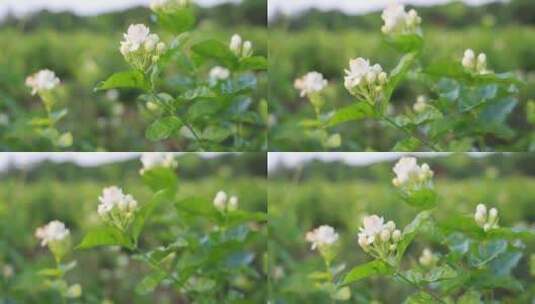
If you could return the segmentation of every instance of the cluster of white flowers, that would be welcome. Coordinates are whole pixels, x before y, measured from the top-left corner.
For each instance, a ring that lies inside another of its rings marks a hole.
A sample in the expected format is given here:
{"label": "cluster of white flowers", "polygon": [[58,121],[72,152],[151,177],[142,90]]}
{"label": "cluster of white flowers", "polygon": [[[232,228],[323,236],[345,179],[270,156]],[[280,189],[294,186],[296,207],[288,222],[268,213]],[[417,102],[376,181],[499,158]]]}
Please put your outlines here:
{"label": "cluster of white flowers", "polygon": [[319,92],[324,89],[327,85],[327,81],[320,72],[313,71],[309,72],[300,78],[294,80],[294,86],[295,88],[300,91],[300,96],[303,97],[315,93]]}
{"label": "cluster of white flowers", "polygon": [[242,41],[241,35],[235,34],[231,37],[229,48],[237,57],[242,57],[244,58],[252,56],[253,52],[252,45],[251,41]]}
{"label": "cluster of white flowers", "polygon": [[153,0],[150,5],[151,10],[155,12],[164,11],[168,11],[182,8],[186,7],[190,5],[192,1],[190,0]]}
{"label": "cluster of white flowers", "polygon": [[402,157],[397,163],[394,167],[393,170],[396,175],[392,182],[397,187],[403,187],[409,185],[421,185],[430,181],[434,174],[434,172],[430,169],[429,165],[425,163],[420,166],[418,166],[416,158],[412,157]]}
{"label": "cluster of white flowers", "polygon": [[317,228],[311,231],[306,233],[306,240],[311,243],[311,250],[315,250],[317,248],[321,249],[325,247],[328,247],[332,245],[339,239],[339,235],[336,232],[334,228],[328,225],[322,225]]}
{"label": "cluster of white flowers", "polygon": [[137,201],[129,194],[125,195],[121,189],[115,186],[111,186],[103,189],[102,195],[99,198],[100,203],[97,210],[103,220],[115,226],[121,230],[126,230],[134,218],[134,214],[139,208]]}
{"label": "cluster of white flowers", "polygon": [[487,211],[486,205],[482,204],[478,204],[474,216],[475,221],[477,225],[481,227],[486,231],[497,228],[498,226],[498,212],[496,208],[492,208]]}
{"label": "cluster of white flowers", "polygon": [[358,241],[359,246],[365,251],[376,257],[384,258],[394,253],[397,248],[397,244],[402,238],[401,231],[397,229],[395,224],[392,220],[384,224],[384,218],[376,215],[373,215],[364,217],[363,222],[363,227],[359,228]]}
{"label": "cluster of white flowers", "polygon": [[422,253],[418,260],[421,265],[425,267],[430,267],[434,266],[437,262],[438,261],[438,257],[435,255],[433,253],[430,248],[425,248],[422,252]]}
{"label": "cluster of white flowers", "polygon": [[423,112],[426,108],[427,106],[427,100],[426,96],[422,95],[421,95],[419,96],[418,96],[416,101],[413,105],[413,110],[418,113],[419,113]]}
{"label": "cluster of white flowers", "polygon": [[228,79],[230,75],[230,71],[227,69],[223,67],[219,66],[214,66],[209,72],[209,76],[210,82],[215,83],[220,80],[224,80]]}
{"label": "cluster of white flowers", "polygon": [[66,239],[70,235],[70,231],[66,228],[65,224],[59,221],[55,220],[42,227],[38,228],[35,233],[36,237],[41,240],[41,245],[42,247],[46,246],[51,243],[56,242],[60,242]]}
{"label": "cluster of white flowers", "polygon": [[382,13],[382,17],[384,24],[381,29],[383,33],[388,34],[403,34],[416,33],[418,30],[422,20],[414,9],[409,10],[411,11],[405,12],[405,6],[395,3],[386,7]]}
{"label": "cluster of white flowers", "polygon": [[165,42],[160,42],[160,37],[156,34],[151,34],[149,28],[143,24],[137,24],[133,25],[130,25],[127,31],[124,35],[124,40],[121,42],[120,51],[127,62],[137,69],[145,71],[150,66],[158,61],[161,54],[165,53],[166,47]]}
{"label": "cluster of white flowers", "polygon": [[485,53],[479,53],[476,59],[476,55],[472,49],[467,49],[464,53],[464,55],[461,62],[462,62],[463,67],[473,72],[481,74],[486,74],[490,72],[487,69],[487,58]]}
{"label": "cluster of white flowers", "polygon": [[216,209],[217,209],[222,212],[229,211],[234,211],[238,209],[239,202],[237,196],[232,196],[229,198],[226,192],[222,191],[219,191],[214,198],[213,203]]}
{"label": "cluster of white flowers", "polygon": [[59,79],[52,70],[44,69],[32,75],[27,77],[25,82],[27,86],[32,89],[32,95],[42,92],[49,91],[53,89],[60,83],[60,79]]}
{"label": "cluster of white flowers", "polygon": [[173,153],[157,152],[151,152],[149,153],[143,153],[140,159],[143,166],[144,167],[140,170],[140,174],[144,174],[148,170],[159,167],[170,168],[176,168],[178,165]]}
{"label": "cluster of white flowers", "polygon": [[344,84],[346,89],[353,95],[368,101],[375,102],[378,96],[381,96],[388,79],[387,73],[383,71],[382,67],[378,64],[370,65],[369,60],[360,57],[349,61],[349,69],[345,70],[345,79]]}

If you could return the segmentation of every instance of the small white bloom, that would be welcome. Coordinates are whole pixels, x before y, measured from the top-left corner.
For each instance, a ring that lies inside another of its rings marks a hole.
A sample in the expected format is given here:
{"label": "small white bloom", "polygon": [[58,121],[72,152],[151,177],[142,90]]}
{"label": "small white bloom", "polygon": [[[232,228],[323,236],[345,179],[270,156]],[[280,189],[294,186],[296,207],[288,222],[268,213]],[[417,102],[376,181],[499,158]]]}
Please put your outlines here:
{"label": "small white bloom", "polygon": [[163,42],[159,42],[156,47],[157,53],[160,54],[164,53],[166,51],[167,47],[165,43]]}
{"label": "small white bloom", "polygon": [[235,196],[231,196],[229,200],[228,209],[230,211],[234,211],[238,209],[238,198]]}
{"label": "small white bloom", "polygon": [[402,157],[394,167],[393,170],[396,175],[396,178],[394,178],[393,183],[396,187],[402,186],[412,181],[424,181],[429,178],[433,176],[433,171],[431,171],[428,165],[424,164],[420,167],[418,166],[416,158],[412,157]]}
{"label": "small white bloom", "polygon": [[143,153],[140,159],[142,163],[143,167],[140,172],[142,174],[147,171],[151,169],[159,167],[170,168],[177,168],[177,163],[175,157],[173,153],[155,152],[150,152],[146,153]]}
{"label": "small white bloom", "polygon": [[246,41],[243,43],[242,56],[243,57],[248,57],[252,56],[253,52],[252,45],[251,41]]}
{"label": "small white bloom", "polygon": [[234,34],[231,38],[229,46],[229,48],[236,56],[240,56],[241,55],[242,45],[242,39],[240,35],[236,34]]}
{"label": "small white bloom", "polygon": [[376,215],[373,215],[364,217],[363,222],[363,227],[359,228],[360,234],[359,232],[359,237],[368,237],[368,243],[371,244],[375,241],[376,235],[380,234],[383,230],[388,229],[384,224],[384,218]]}
{"label": "small white bloom", "polygon": [[419,95],[415,104],[414,102],[413,109],[414,111],[418,113],[422,112],[426,109],[427,105],[427,99],[424,95],[420,95],[420,97]]}
{"label": "small white bloom", "polygon": [[4,113],[0,113],[0,126],[5,126],[9,125],[10,120],[8,115]]}
{"label": "small white bloom", "polygon": [[312,251],[318,247],[329,246],[333,244],[337,241],[339,237],[333,227],[327,225],[323,225],[306,234],[306,240],[311,243],[312,243],[311,247]]}
{"label": "small white bloom", "polygon": [[387,34],[396,33],[410,33],[414,32],[421,23],[421,19],[418,15],[416,11],[412,9],[407,13],[404,6],[396,3],[392,3],[383,10],[381,17],[384,22],[384,24],[381,29],[383,33]]}
{"label": "small white bloom", "polygon": [[294,83],[294,87],[298,90],[300,90],[300,96],[303,97],[306,95],[314,93],[319,92],[324,89],[327,85],[327,80],[325,80],[322,74],[315,71],[313,71],[306,74],[302,77],[295,80]]}
{"label": "small white bloom", "polygon": [[80,284],[74,284],[68,288],[66,295],[67,298],[78,298],[81,296],[82,292],[82,288]]}
{"label": "small white bloom", "polygon": [[37,229],[34,235],[39,239],[41,239],[41,246],[45,246],[49,243],[55,241],[62,241],[70,235],[70,231],[66,228],[64,223],[59,221],[55,220],[44,226]]}
{"label": "small white bloom", "polygon": [[216,66],[212,68],[209,73],[209,78],[213,81],[223,80],[228,79],[228,78],[230,75],[230,71],[227,69],[223,67],[219,66]]}
{"label": "small white bloom", "polygon": [[123,52],[123,47],[126,48],[125,53],[134,52],[138,50],[145,42],[148,38],[150,33],[150,29],[143,24],[137,24],[133,25],[130,25],[127,31],[124,35],[124,40],[121,44],[121,52]]}
{"label": "small white bloom", "polygon": [[355,59],[350,60],[349,65],[349,69],[344,71],[346,75],[345,78],[345,87],[349,90],[356,86],[360,85],[363,79],[368,73],[370,70],[370,65],[369,60],[360,57]]}
{"label": "small white bloom", "polygon": [[475,54],[473,50],[471,49],[467,49],[464,53],[463,59],[462,60],[462,64],[465,68],[472,69],[475,67]]}
{"label": "small white bloom", "polygon": [[97,210],[99,214],[104,217],[109,213],[116,207],[122,212],[132,212],[136,210],[138,205],[137,203],[131,195],[125,195],[121,189],[115,186],[111,186],[103,189],[102,195],[99,198],[100,203]]}
{"label": "small white bloom", "polygon": [[386,229],[382,231],[380,237],[381,235],[381,239],[383,242],[387,242],[389,241],[391,237],[391,233],[390,230]]}
{"label": "small white bloom", "polygon": [[14,270],[12,266],[8,264],[6,265],[4,265],[2,271],[3,276],[5,279],[9,279],[9,278],[13,277],[14,274]]}
{"label": "small white bloom", "polygon": [[152,52],[156,47],[160,40],[158,35],[154,34],[150,34],[147,38],[144,43],[145,50],[149,52]]}
{"label": "small white bloom", "polygon": [[422,266],[429,267],[433,265],[436,259],[432,252],[429,248],[425,248],[422,252],[421,256],[419,258],[419,262]]}
{"label": "small white bloom", "polygon": [[48,91],[54,89],[60,82],[59,78],[57,78],[54,72],[48,69],[44,69],[26,78],[26,85],[32,89],[32,96],[39,92],[44,91]]}
{"label": "small white bloom", "polygon": [[399,230],[395,230],[392,234],[392,238],[394,242],[399,242],[401,239],[401,231]]}
{"label": "small white bloom", "polygon": [[218,191],[213,201],[213,203],[217,210],[223,211],[225,210],[228,196],[227,195],[224,191]]}

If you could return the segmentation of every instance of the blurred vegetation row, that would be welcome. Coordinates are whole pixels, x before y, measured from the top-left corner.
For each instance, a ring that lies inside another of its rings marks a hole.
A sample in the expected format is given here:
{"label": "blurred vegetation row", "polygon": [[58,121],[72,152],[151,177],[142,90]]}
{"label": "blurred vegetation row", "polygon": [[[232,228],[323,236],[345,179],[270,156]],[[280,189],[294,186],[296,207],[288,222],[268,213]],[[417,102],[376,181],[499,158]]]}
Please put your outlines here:
{"label": "blurred vegetation row", "polygon": [[[397,192],[390,182],[393,176],[392,168],[397,160],[382,162],[361,166],[315,160],[294,168],[280,168],[270,173],[269,192],[270,237],[268,245],[271,269],[272,303],[288,304],[293,303],[329,303],[329,298],[314,286],[308,275],[323,266],[323,261],[305,240],[305,234],[313,228],[325,224],[333,226],[339,232],[341,248],[338,261],[347,262],[346,269],[371,260],[357,245],[357,233],[365,215],[378,214],[396,222],[399,228],[407,225],[419,211],[402,203]],[[465,154],[453,154],[448,156],[428,158],[418,157],[420,162],[427,162],[436,173],[435,188],[439,194],[439,204],[435,213],[437,220],[444,220],[451,214],[461,214],[472,215],[478,202],[498,208],[501,226],[515,227],[535,224],[535,211],[533,204],[535,197],[535,155],[516,153],[512,154],[498,154],[486,157],[471,157]],[[348,303],[397,303],[415,290],[401,283],[392,282],[382,278],[375,278],[352,285],[352,299]],[[531,303],[535,292],[535,239],[525,242],[525,253],[513,274],[523,282],[524,292],[513,292],[499,289],[496,294],[506,299],[503,303]],[[429,246],[435,252],[445,252],[443,245],[431,242],[420,235],[409,248],[402,268],[406,269],[416,264],[423,249]]]}
{"label": "blurred vegetation row", "polygon": [[[41,269],[51,266],[53,261],[46,249],[39,246],[39,242],[34,236],[35,229],[55,219],[63,221],[70,230],[74,244],[79,242],[87,230],[100,222],[97,212],[98,198],[104,186],[117,185],[133,195],[140,204],[146,204],[152,196],[152,191],[142,183],[138,172],[141,166],[139,159],[107,164],[95,167],[80,167],[73,164],[46,162],[25,170],[12,170],[0,178],[0,237],[0,303],[57,303],[56,293],[42,288],[43,279],[36,273]],[[177,157],[179,182],[178,199],[196,196],[212,199],[217,191],[224,190],[240,198],[240,208],[245,210],[267,212],[266,182],[265,173],[265,153],[227,154],[213,158],[201,158],[193,153]],[[77,268],[67,276],[69,280],[80,282],[83,288],[83,296],[80,303],[95,304],[131,303],[135,304],[156,303],[185,303],[173,289],[164,285],[156,289],[152,294],[141,296],[133,292],[135,287],[150,270],[141,263],[129,258],[127,253],[118,249],[97,249],[89,251],[76,251]],[[178,215],[172,203],[159,206],[148,225],[140,243],[142,248],[153,248],[174,242],[185,220]],[[252,303],[259,303],[268,296],[264,277],[254,281],[241,282],[245,292]],[[262,269],[262,258],[266,244],[265,240],[258,240],[254,242],[255,260],[254,264],[259,273],[264,273]],[[206,221],[197,221],[196,226],[205,227],[209,225]]]}
{"label": "blurred vegetation row", "polygon": [[[275,151],[317,151],[323,149],[318,141],[307,134],[307,130],[301,124],[302,120],[314,117],[314,111],[308,102],[300,97],[293,85],[295,79],[310,71],[317,71],[323,74],[330,84],[324,91],[327,111],[350,105],[354,100],[344,87],[343,82],[344,70],[351,58],[362,57],[370,59],[372,63],[380,63],[385,70],[392,70],[401,56],[393,49],[386,45],[380,32],[382,21],[379,13],[351,16],[338,12],[310,11],[302,15],[276,19],[270,23],[269,40],[269,52],[270,112],[272,116],[272,127],[270,133],[270,150]],[[495,146],[497,151],[530,151],[535,149],[535,105],[528,106],[530,100],[535,100],[535,28],[532,22],[523,22],[522,16],[529,15],[532,19],[535,1],[512,1],[482,6],[469,6],[460,3],[438,6],[416,8],[423,20],[424,45],[421,66],[442,60],[452,60],[460,62],[464,51],[469,48],[486,53],[490,69],[499,72],[516,72],[525,83],[519,90],[519,103],[508,118],[508,124],[514,130],[512,138],[499,138],[491,136],[485,140]],[[372,147],[377,151],[390,151],[402,134],[373,120],[345,123],[333,129],[331,133],[338,132],[343,136],[340,151],[367,151]],[[415,76],[410,78],[410,82],[402,82],[394,93],[391,111],[393,115],[410,111],[418,95],[426,95],[433,98],[427,83]],[[462,20],[462,26],[454,20]]]}
{"label": "blurred vegetation row", "polygon": [[[500,26],[512,24],[535,25],[535,16],[532,11],[535,11],[535,3],[531,0],[510,0],[508,1],[498,1],[479,6],[475,9],[466,5],[461,1],[452,1],[447,4],[428,7],[418,7],[418,13],[427,24],[431,24],[437,26],[447,26],[451,28],[458,28],[469,27],[476,23]],[[270,26],[279,27],[284,27],[290,30],[301,30],[313,27],[319,27],[333,31],[338,30],[351,28],[370,29],[378,29],[383,24],[380,17],[381,12],[367,14],[356,18],[343,12],[334,10],[325,12],[315,9],[310,9],[297,16],[289,16],[279,13],[270,22]]]}
{"label": "blurred vegetation row", "polygon": [[[50,147],[48,142],[37,136],[32,136],[34,130],[27,121],[43,112],[39,99],[31,96],[30,91],[25,85],[25,80],[28,75],[45,68],[54,70],[63,83],[57,91],[60,97],[59,103],[70,111],[59,127],[74,134],[74,151],[181,151],[185,145],[184,138],[155,143],[145,140],[144,133],[152,115],[141,102],[135,100],[139,92],[134,90],[113,90],[97,94],[92,90],[98,83],[116,72],[127,69],[127,65],[119,51],[119,42],[130,24],[145,23],[165,41],[171,41],[172,37],[160,29],[151,21],[149,8],[140,8],[94,16],[81,17],[68,13],[42,12],[19,19],[10,16],[0,27],[0,38],[3,42],[0,60],[0,113],[4,114],[0,122],[0,138],[4,138],[0,146],[0,151],[13,150],[9,147],[19,147],[19,151],[48,151]],[[198,25],[193,36],[193,41],[213,38],[227,43],[235,32],[253,42],[255,54],[267,56],[266,0],[246,0],[238,3],[224,4],[214,7],[198,7]],[[166,73],[167,82],[161,84],[162,88],[170,90],[181,85],[181,71],[172,65]],[[259,78],[254,98],[258,100],[267,96],[267,77],[263,73]],[[206,72],[207,76],[210,66],[206,66]]]}

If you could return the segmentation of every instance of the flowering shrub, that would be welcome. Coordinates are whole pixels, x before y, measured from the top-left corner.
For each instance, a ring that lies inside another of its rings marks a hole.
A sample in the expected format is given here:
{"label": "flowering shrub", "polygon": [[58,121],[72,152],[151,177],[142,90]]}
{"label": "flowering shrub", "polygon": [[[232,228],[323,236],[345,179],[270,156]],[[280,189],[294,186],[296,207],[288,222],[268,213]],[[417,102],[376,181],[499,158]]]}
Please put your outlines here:
{"label": "flowering shrub", "polygon": [[[498,226],[499,211],[495,208],[487,209],[486,205],[478,204],[474,214],[449,214],[445,220],[434,217],[434,209],[437,204],[437,196],[432,184],[433,172],[426,163],[418,167],[416,158],[404,157],[393,168],[395,176],[393,183],[400,195],[400,199],[420,211],[413,220],[401,230],[392,220],[385,223],[385,218],[378,215],[365,216],[357,234],[355,245],[368,255],[371,261],[345,271],[345,263],[333,265],[337,258],[339,236],[331,226],[322,226],[306,235],[306,240],[313,243],[312,249],[318,249],[326,265],[325,271],[311,273],[309,277],[317,283],[319,289],[327,292],[333,301],[339,300],[344,301],[352,298],[350,285],[367,278],[378,277],[390,278],[414,288],[414,292],[402,303],[484,303],[492,303],[510,300],[509,294],[520,293],[524,288],[523,284],[513,276],[513,271],[523,255],[524,241],[533,240],[535,233],[533,229],[516,227],[512,228]],[[405,262],[410,259],[406,253],[412,242],[424,240],[435,246],[425,248],[417,258],[418,264]]]}
{"label": "flowering shrub", "polygon": [[56,128],[58,122],[67,115],[68,111],[66,108],[58,109],[57,97],[54,93],[54,89],[60,84],[60,80],[53,71],[46,69],[27,77],[26,81],[26,85],[31,88],[31,95],[38,95],[41,99],[46,112],[46,117],[40,118],[33,118],[30,122],[35,132],[44,138],[48,139],[56,148],[66,148],[72,145],[73,141],[72,133],[68,132],[62,133]]}
{"label": "flowering shrub", "polygon": [[[36,231],[36,235],[41,241],[41,246],[48,246],[56,260],[57,268],[41,270],[42,275],[53,278],[47,285],[50,289],[57,290],[64,300],[82,297],[82,286],[78,284],[69,286],[64,279],[64,274],[76,266],[76,262],[62,264],[64,257],[99,247],[107,247],[113,252],[123,251],[128,257],[146,264],[151,271],[139,280],[134,290],[139,296],[154,293],[155,289],[162,286],[171,290],[188,304],[209,301],[230,302],[243,300],[251,286],[251,280],[258,280],[264,277],[254,264],[261,264],[262,255],[257,253],[252,247],[260,238],[265,238],[265,230],[263,224],[266,220],[266,214],[259,212],[248,212],[239,208],[238,196],[229,196],[223,191],[218,192],[213,200],[200,196],[177,199],[178,187],[178,179],[175,173],[176,163],[171,153],[146,153],[141,158],[142,168],[140,172],[142,180],[151,190],[153,194],[149,201],[139,201],[122,189],[116,186],[105,187],[100,196],[94,194],[99,203],[94,208],[97,224],[89,228],[73,252],[71,245],[70,231],[60,221],[54,221]],[[180,228],[164,232],[173,234],[171,242],[158,244],[149,249],[141,236],[147,223],[153,218],[156,210],[165,205],[174,206],[180,220]]]}
{"label": "flowering shrub", "polygon": [[[254,56],[254,45],[249,41],[243,41],[241,36],[236,34],[231,37],[228,44],[212,39],[200,41],[189,30],[193,29],[196,20],[193,7],[190,1],[169,1],[155,1],[151,6],[154,18],[159,26],[175,36],[167,42],[144,24],[133,24],[128,28],[120,45],[119,50],[132,69],[114,74],[97,86],[96,91],[123,88],[134,88],[143,92],[139,97],[152,117],[152,122],[146,129],[146,138],[152,141],[160,141],[179,136],[190,140],[187,150],[259,150],[265,145],[264,136],[257,136],[265,131],[266,102],[254,102],[251,95],[255,92],[257,80],[254,72],[267,70],[267,61],[263,56]],[[165,79],[165,71],[177,67],[180,71],[179,78]]]}
{"label": "flowering shrub", "polygon": [[[385,23],[381,29],[386,43],[402,55],[396,67],[387,73],[379,63],[371,64],[369,59],[358,57],[349,61],[349,68],[345,70],[344,85],[350,95],[354,97],[355,103],[333,111],[322,110],[326,93],[321,92],[326,85],[319,86],[323,77],[320,73],[310,80],[306,90],[297,84],[304,84],[305,78],[296,80],[296,88],[311,101],[316,111],[316,119],[303,121],[302,125],[310,130],[308,136],[318,139],[324,148],[336,148],[341,144],[329,146],[325,144],[325,139],[330,134],[329,129],[343,123],[371,118],[379,121],[397,130],[402,136],[392,149],[399,151],[429,150],[436,151],[463,151],[476,150],[485,151],[494,149],[493,145],[488,143],[488,139],[510,140],[516,132],[506,124],[507,117],[518,103],[518,88],[522,83],[513,73],[496,73],[489,68],[486,54],[482,53],[477,54],[469,48],[454,61],[437,59],[429,65],[423,65],[421,61],[425,39],[421,26],[422,20],[414,9],[407,11],[403,5],[393,4],[385,9],[381,17]],[[394,115],[396,105],[393,101],[392,96],[402,81],[412,81],[428,89],[415,99],[412,111],[408,108],[402,113]],[[338,133],[337,143],[341,143],[342,139]]]}

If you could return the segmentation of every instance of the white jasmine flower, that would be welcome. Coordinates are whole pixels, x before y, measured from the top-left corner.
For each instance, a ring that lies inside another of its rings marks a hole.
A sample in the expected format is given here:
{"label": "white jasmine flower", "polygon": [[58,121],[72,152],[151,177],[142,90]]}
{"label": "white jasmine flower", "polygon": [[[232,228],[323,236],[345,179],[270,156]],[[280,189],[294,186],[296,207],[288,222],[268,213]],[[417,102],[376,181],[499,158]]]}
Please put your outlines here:
{"label": "white jasmine flower", "polygon": [[223,67],[219,66],[216,66],[212,68],[209,73],[209,78],[213,81],[223,80],[228,79],[230,75],[230,71],[227,69]]}
{"label": "white jasmine flower", "polygon": [[55,220],[44,226],[37,229],[35,233],[36,237],[41,240],[41,246],[43,247],[51,242],[58,241],[62,241],[70,235],[70,231],[66,228],[64,223],[59,221]]}
{"label": "white jasmine flower", "polygon": [[229,200],[229,202],[228,207],[229,211],[234,211],[238,209],[238,201],[239,201],[237,197],[235,196],[231,196]]}
{"label": "white jasmine flower", "polygon": [[108,214],[117,208],[121,213],[131,213],[137,210],[138,204],[131,194],[125,195],[121,189],[115,186],[109,186],[111,187],[104,188],[102,194],[99,198],[100,203],[98,207],[98,212],[103,218],[107,219]]}
{"label": "white jasmine flower", "polygon": [[385,8],[382,13],[381,17],[384,22],[384,24],[381,29],[383,33],[387,34],[396,33],[414,33],[420,24],[421,23],[421,19],[415,10],[411,10],[407,13],[404,6],[396,3],[393,3]]}
{"label": "white jasmine flower", "polygon": [[306,240],[312,244],[310,249],[314,250],[319,247],[328,246],[332,245],[338,240],[339,236],[336,232],[333,227],[327,225],[323,225],[311,231],[306,234]]}
{"label": "white jasmine flower", "polygon": [[397,177],[393,179],[393,184],[397,187],[403,186],[409,183],[420,182],[424,182],[431,178],[434,174],[427,164],[423,164],[422,167],[418,166],[416,158],[412,157],[402,157],[394,167],[393,170]]}
{"label": "white jasmine flower", "polygon": [[493,229],[498,227],[498,212],[496,208],[491,208],[491,209],[487,211],[487,207],[483,204],[478,204],[476,208],[476,211],[474,215],[474,219],[477,225],[481,227],[486,231]]}
{"label": "white jasmine flower", "polygon": [[[123,35],[125,40],[121,42],[121,52],[125,55],[131,52],[137,51],[145,42],[148,39],[150,32],[149,28],[143,24],[136,24],[134,25],[130,25],[127,31],[128,32]],[[124,46],[124,52],[122,51]]]}
{"label": "white jasmine flower", "polygon": [[223,211],[226,209],[226,205],[228,197],[226,193],[223,191],[218,191],[213,201],[215,208],[221,211]]}
{"label": "white jasmine flower", "polygon": [[6,279],[10,279],[14,274],[14,270],[12,266],[8,264],[7,264],[3,266],[2,273],[4,278]]}
{"label": "white jasmine flower", "polygon": [[427,98],[423,95],[421,95],[417,97],[417,99],[416,103],[413,104],[413,110],[418,113],[420,113],[424,111],[426,109],[427,105]]}
{"label": "white jasmine flower", "polygon": [[372,244],[376,240],[377,236],[381,234],[383,230],[387,229],[384,223],[384,218],[376,215],[372,215],[364,217],[363,223],[363,227],[359,228],[360,233],[359,234],[359,238],[363,237],[367,237],[367,243]]}
{"label": "white jasmine flower", "polygon": [[252,47],[252,45],[251,41],[246,41],[243,43],[242,56],[243,57],[248,57],[252,56],[253,52]]}
{"label": "white jasmine flower", "polygon": [[300,96],[303,97],[307,95],[319,92],[324,89],[327,85],[327,80],[325,80],[322,74],[316,71],[312,71],[299,78],[294,81],[294,87],[298,90],[300,90]]}
{"label": "white jasmine flower", "polygon": [[376,97],[380,96],[387,81],[387,75],[379,64],[371,65],[369,60],[360,57],[349,61],[349,69],[345,69],[344,86],[351,94],[370,101],[375,102]]}
{"label": "white jasmine flower", "polygon": [[74,284],[68,288],[66,295],[67,298],[78,298],[81,296],[82,292],[82,288],[80,284]]}
{"label": "white jasmine flower", "polygon": [[57,78],[54,72],[48,69],[44,69],[26,78],[26,85],[32,89],[32,95],[39,93],[37,92],[48,91],[54,89],[60,82],[59,78]]}
{"label": "white jasmine flower", "polygon": [[154,168],[158,167],[171,168],[176,168],[178,164],[176,161],[173,153],[155,152],[151,153],[143,153],[140,160],[141,160],[143,167],[140,171],[140,175],[147,171]]}
{"label": "white jasmine flower", "polygon": [[427,267],[434,266],[432,265],[436,263],[436,258],[433,254],[433,253],[429,248],[425,248],[422,252],[421,256],[419,258],[419,262],[422,266]]}
{"label": "white jasmine flower", "polygon": [[242,47],[242,39],[240,35],[236,34],[234,34],[231,38],[229,46],[229,48],[235,55],[239,57],[241,55]]}
{"label": "white jasmine flower", "polygon": [[485,53],[479,53],[476,58],[476,56],[475,52],[471,49],[467,49],[464,53],[464,55],[461,61],[463,67],[471,71],[476,73],[483,74],[490,73],[487,69],[487,57]]}

